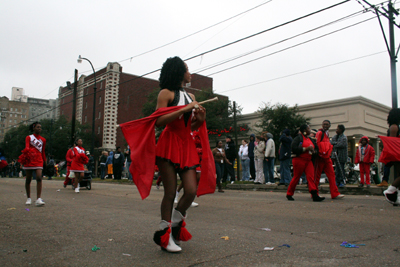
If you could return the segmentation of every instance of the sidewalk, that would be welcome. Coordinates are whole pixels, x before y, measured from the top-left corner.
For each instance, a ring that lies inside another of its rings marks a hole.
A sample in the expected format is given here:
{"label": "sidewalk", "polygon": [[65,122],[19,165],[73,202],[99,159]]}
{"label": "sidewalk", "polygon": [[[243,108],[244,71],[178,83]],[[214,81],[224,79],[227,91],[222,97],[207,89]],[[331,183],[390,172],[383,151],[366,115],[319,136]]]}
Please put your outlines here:
{"label": "sidewalk", "polygon": [[[247,190],[260,191],[281,192],[286,193],[288,187],[284,185],[279,185],[273,184],[275,185],[257,184],[237,184],[227,184],[225,189],[229,190]],[[346,195],[376,195],[381,196],[383,195],[383,191],[387,189],[387,187],[377,187],[376,185],[372,185],[369,189],[365,187],[360,188],[358,185],[347,185],[343,188],[338,188],[340,193]],[[321,194],[330,194],[329,188],[329,184],[324,184],[319,186],[319,190]],[[295,192],[308,193],[308,189],[307,185],[297,185]]]}

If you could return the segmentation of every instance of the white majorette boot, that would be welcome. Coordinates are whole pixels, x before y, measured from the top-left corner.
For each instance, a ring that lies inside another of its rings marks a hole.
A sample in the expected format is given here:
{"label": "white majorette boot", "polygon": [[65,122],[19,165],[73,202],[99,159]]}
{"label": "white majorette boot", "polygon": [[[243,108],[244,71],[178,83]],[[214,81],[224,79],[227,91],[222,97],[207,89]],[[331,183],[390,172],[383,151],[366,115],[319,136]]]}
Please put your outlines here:
{"label": "white majorette boot", "polygon": [[183,249],[177,245],[176,245],[172,237],[171,232],[171,223],[164,220],[163,219],[160,223],[160,228],[161,230],[155,232],[154,235],[153,239],[156,244],[161,246],[162,249],[172,253],[179,252]]}
{"label": "white majorette boot", "polygon": [[394,204],[398,204],[395,202],[398,202],[398,196],[399,194],[397,188],[393,186],[389,186],[383,193],[385,197],[385,198],[389,203]]}
{"label": "white majorette boot", "polygon": [[172,235],[177,244],[181,241],[189,241],[192,237],[192,236],[188,231],[185,226],[186,226],[185,220],[187,216],[183,216],[180,212],[175,209],[173,209],[171,220],[172,219],[171,229],[172,227]]}

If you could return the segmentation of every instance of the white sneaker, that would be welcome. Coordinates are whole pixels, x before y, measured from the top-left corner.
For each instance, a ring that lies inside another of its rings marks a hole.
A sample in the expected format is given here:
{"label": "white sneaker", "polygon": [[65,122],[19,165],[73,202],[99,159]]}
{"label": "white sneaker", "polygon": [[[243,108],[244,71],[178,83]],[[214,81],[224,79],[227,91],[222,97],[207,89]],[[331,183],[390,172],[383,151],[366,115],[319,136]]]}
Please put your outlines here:
{"label": "white sneaker", "polygon": [[192,202],[191,205],[191,207],[197,207],[199,204],[195,202]]}
{"label": "white sneaker", "polygon": [[76,188],[75,189],[75,193],[79,193],[79,187],[78,187]]}
{"label": "white sneaker", "polygon": [[231,184],[235,183],[233,182],[235,181],[231,181]]}
{"label": "white sneaker", "polygon": [[383,192],[384,195],[386,200],[390,203],[393,204],[397,204],[399,197],[398,199],[399,194],[398,189],[393,186],[389,186],[388,189]]}
{"label": "white sneaker", "polygon": [[26,202],[26,205],[31,205],[32,201],[31,198],[28,198]]}
{"label": "white sneaker", "polygon": [[38,198],[35,203],[36,206],[41,206],[45,205],[45,202],[40,198]]}
{"label": "white sneaker", "polygon": [[337,199],[341,199],[345,197],[345,195],[341,194],[340,194],[336,197],[334,198]]}

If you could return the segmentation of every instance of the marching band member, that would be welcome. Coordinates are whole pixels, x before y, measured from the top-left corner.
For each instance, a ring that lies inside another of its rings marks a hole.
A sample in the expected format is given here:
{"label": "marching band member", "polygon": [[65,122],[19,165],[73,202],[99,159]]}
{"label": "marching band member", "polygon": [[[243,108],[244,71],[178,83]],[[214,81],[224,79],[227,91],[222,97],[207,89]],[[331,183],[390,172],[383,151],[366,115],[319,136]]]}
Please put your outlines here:
{"label": "marching band member", "polygon": [[70,172],[74,172],[74,183],[75,193],[79,193],[79,183],[84,177],[84,165],[88,163],[88,158],[85,153],[85,149],[82,146],[82,139],[77,139],[75,143],[75,146],[73,150],[72,163],[71,162]]}
{"label": "marching band member", "polygon": [[25,148],[20,156],[18,161],[22,164],[26,172],[26,177],[25,186],[27,197],[26,205],[31,205],[32,203],[30,193],[30,186],[32,177],[34,171],[36,175],[37,189],[37,199],[35,203],[36,206],[42,206],[46,203],[41,199],[42,185],[42,171],[45,166],[46,168],[46,161],[45,150],[46,140],[40,134],[42,130],[40,122],[35,122],[29,126],[30,131],[34,133],[26,137],[25,142]]}

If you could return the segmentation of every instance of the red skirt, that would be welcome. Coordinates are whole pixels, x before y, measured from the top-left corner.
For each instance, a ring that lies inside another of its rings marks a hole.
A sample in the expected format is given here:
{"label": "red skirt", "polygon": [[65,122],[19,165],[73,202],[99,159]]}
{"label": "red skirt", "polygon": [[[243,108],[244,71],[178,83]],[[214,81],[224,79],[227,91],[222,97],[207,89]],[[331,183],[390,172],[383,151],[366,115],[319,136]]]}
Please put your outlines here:
{"label": "red skirt", "polygon": [[42,154],[36,149],[32,147],[31,147],[27,153],[30,155],[28,155],[29,159],[28,162],[24,164],[23,169],[28,170],[43,169],[43,161]]}
{"label": "red skirt", "polygon": [[162,133],[157,143],[156,150],[156,157],[167,161],[173,164],[178,171],[190,169],[196,169],[200,164],[200,160],[197,151],[195,143],[191,134],[191,120],[189,119],[186,126],[182,115],[182,118],[179,118],[167,125],[167,126]]}

